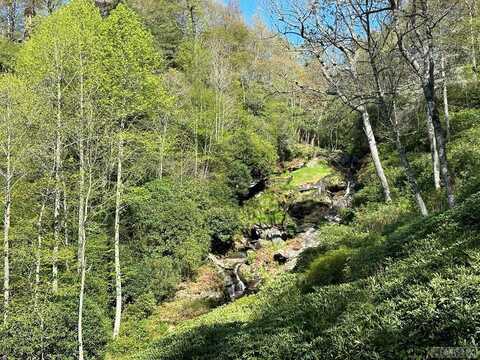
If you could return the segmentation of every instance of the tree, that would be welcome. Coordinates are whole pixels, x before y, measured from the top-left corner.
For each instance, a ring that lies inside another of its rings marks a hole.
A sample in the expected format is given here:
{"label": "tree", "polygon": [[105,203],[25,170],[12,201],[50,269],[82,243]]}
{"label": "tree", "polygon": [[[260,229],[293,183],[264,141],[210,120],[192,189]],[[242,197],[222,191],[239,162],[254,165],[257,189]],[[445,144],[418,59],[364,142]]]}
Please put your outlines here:
{"label": "tree", "polygon": [[[400,95],[400,87],[408,76],[402,63],[398,61],[399,55],[392,37],[393,32],[389,22],[387,3],[372,1],[349,0],[348,2],[338,2],[335,11],[345,30],[342,34],[344,38],[350,38],[357,49],[357,56],[365,59],[368,66],[365,70],[365,78],[371,80],[365,81],[364,92],[368,93],[372,91],[376,94],[378,105],[392,129],[394,143],[400,158],[400,162],[405,172],[410,188],[414,195],[420,213],[424,216],[428,215],[427,209],[401,139],[401,133],[397,106]],[[372,84],[372,89],[368,90],[368,84]]]}
{"label": "tree", "polygon": [[119,335],[121,323],[122,307],[122,296],[120,250],[120,220],[122,205],[124,174],[124,142],[125,132],[133,123],[146,114],[154,102],[162,103],[166,98],[156,73],[161,68],[161,62],[155,50],[152,36],[143,28],[137,15],[122,3],[110,15],[105,22],[102,34],[104,41],[104,48],[102,64],[104,84],[105,105],[116,128],[117,145],[116,158],[115,213],[114,230],[115,272],[116,304],[113,335],[114,339]]}
{"label": "tree", "polygon": [[329,87],[328,92],[337,96],[354,111],[358,112],[362,118],[364,131],[368,141],[371,155],[376,171],[377,176],[381,184],[386,202],[391,201],[390,188],[381,161],[374,132],[370,120],[368,106],[371,102],[371,93],[366,92],[364,75],[357,57],[357,46],[354,40],[355,34],[346,22],[342,18],[341,10],[336,6],[336,2],[318,1],[308,6],[299,5],[292,2],[281,2],[273,3],[273,11],[280,20],[280,31],[286,35],[294,35],[300,37],[303,42],[301,46],[303,51],[318,62],[318,67]]}
{"label": "tree", "polygon": [[[436,37],[436,31],[439,25],[455,5],[445,1],[415,0],[403,6],[392,1],[391,12],[399,50],[420,82],[427,107],[427,118],[435,173],[437,151],[440,171],[446,191],[448,205],[452,208],[455,204],[455,200],[452,177],[449,169],[447,157],[447,150],[444,131],[440,119],[436,95],[436,81],[435,77],[436,61],[435,53],[437,49],[435,41]],[[436,187],[440,186],[436,180]]]}
{"label": "tree", "polygon": [[54,150],[52,155],[54,192],[53,209],[53,226],[52,283],[54,292],[58,291],[58,254],[61,241],[61,202],[65,179],[62,178],[63,161],[75,147],[65,148],[66,139],[71,138],[77,150],[78,157],[78,270],[80,277],[80,287],[78,317],[79,358],[83,358],[83,309],[86,267],[85,251],[87,240],[87,222],[92,194],[95,189],[95,179],[101,142],[102,124],[98,119],[96,97],[99,75],[97,69],[99,58],[99,43],[98,30],[101,25],[100,13],[90,1],[76,0],[55,13],[43,22],[35,34],[26,44],[20,53],[18,64],[18,71],[23,78],[27,79],[43,98],[54,121],[46,138]]}
{"label": "tree", "polygon": [[34,128],[33,124],[34,112],[34,97],[23,82],[19,79],[12,75],[3,75],[0,79],[0,146],[2,153],[2,161],[0,165],[0,173],[3,179],[4,207],[3,219],[4,269],[4,279],[3,283],[4,301],[4,311],[3,320],[7,323],[11,291],[10,279],[10,230],[12,201],[12,193],[16,183],[20,178],[24,176],[27,170],[27,160],[29,156],[29,132]]}

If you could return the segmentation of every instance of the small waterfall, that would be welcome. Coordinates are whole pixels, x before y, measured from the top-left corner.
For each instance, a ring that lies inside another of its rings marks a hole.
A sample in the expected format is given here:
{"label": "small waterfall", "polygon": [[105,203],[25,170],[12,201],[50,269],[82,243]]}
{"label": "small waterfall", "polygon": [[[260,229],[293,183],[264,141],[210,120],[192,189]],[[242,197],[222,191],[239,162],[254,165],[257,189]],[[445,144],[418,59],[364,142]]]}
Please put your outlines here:
{"label": "small waterfall", "polygon": [[242,296],[245,293],[246,287],[244,283],[241,279],[239,275],[239,270],[243,263],[239,263],[235,265],[233,272],[235,289],[235,298]]}
{"label": "small waterfall", "polygon": [[217,268],[224,278],[225,286],[227,292],[230,300],[234,300],[244,295],[247,289],[247,287],[240,277],[240,267],[245,263],[245,259],[217,259],[214,255],[210,254],[209,255],[210,260],[215,264]]}
{"label": "small waterfall", "polygon": [[234,265],[234,266],[230,274],[228,274],[227,286],[226,286],[229,297],[232,301],[244,295],[247,288],[246,287],[239,274],[239,270],[243,263],[238,263]]}

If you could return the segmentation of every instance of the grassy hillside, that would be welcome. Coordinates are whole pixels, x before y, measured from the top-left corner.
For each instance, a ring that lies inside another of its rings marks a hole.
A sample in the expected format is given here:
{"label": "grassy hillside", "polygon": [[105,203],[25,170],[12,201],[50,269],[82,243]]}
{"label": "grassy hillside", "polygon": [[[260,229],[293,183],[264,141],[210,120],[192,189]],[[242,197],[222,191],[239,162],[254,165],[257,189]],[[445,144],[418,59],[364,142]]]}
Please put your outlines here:
{"label": "grassy hillside", "polygon": [[[472,196],[455,210],[433,216],[425,220],[400,224],[393,231],[385,233],[380,241],[367,238],[372,245],[354,248],[348,257],[342,257],[343,267],[325,268],[335,272],[330,284],[322,283],[323,277],[308,276],[316,270],[311,267],[303,274],[288,274],[279,278],[257,295],[246,297],[193,320],[183,323],[135,358],[140,359],[256,359],[399,358],[409,355],[425,355],[432,346],[475,346],[480,335],[476,331],[480,325],[480,306],[477,301],[480,294],[480,193]],[[331,240],[330,247],[340,249],[352,241],[350,233],[339,233]],[[334,261],[340,252],[328,251],[321,257],[325,262]]]}
{"label": "grassy hillside", "polygon": [[[450,155],[458,177],[456,187],[462,203],[450,211],[437,211],[427,218],[419,219],[410,198],[397,195],[393,204],[380,203],[380,192],[374,180],[372,166],[366,162],[359,174],[362,188],[355,196],[353,209],[344,213],[344,222],[338,225],[326,224],[320,227],[320,246],[303,254],[295,272],[281,275],[255,295],[248,296],[172,327],[134,356],[137,360],[198,359],[377,359],[433,356],[437,346],[474,348],[480,340],[480,307],[478,303],[480,275],[480,194],[478,190],[480,129],[479,112],[468,110],[456,114],[452,120],[456,131],[450,143]],[[413,159],[421,184],[425,190],[430,208],[443,209],[437,193],[429,189],[428,153],[417,152]],[[395,157],[392,153],[386,160],[388,176],[398,189],[405,185]]]}

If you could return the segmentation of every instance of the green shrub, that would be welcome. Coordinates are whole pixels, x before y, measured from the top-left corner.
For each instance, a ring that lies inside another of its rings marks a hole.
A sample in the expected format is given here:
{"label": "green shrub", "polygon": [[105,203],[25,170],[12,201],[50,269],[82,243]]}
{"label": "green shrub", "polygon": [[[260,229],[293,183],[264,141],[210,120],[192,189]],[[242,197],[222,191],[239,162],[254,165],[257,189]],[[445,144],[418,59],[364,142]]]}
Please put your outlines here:
{"label": "green shrub", "polygon": [[145,292],[140,295],[135,303],[129,305],[126,311],[127,316],[131,318],[138,319],[144,319],[151,315],[157,303],[157,300],[155,296],[152,292]]}
{"label": "green shrub", "polygon": [[309,159],[313,158],[318,152],[320,150],[316,147],[310,145],[302,144],[296,143],[298,144],[294,144],[291,148],[291,158],[296,158]]}
{"label": "green shrub", "polygon": [[235,160],[230,162],[226,172],[226,180],[228,184],[231,188],[235,192],[237,196],[245,196],[248,192],[253,180],[251,174],[249,167],[244,163],[238,160]]}
{"label": "green shrub", "polygon": [[365,231],[371,231],[379,233],[382,233],[387,225],[396,223],[402,219],[411,215],[414,211],[413,206],[410,200],[405,198],[400,198],[393,202],[389,203],[370,203],[357,209],[354,222],[357,227]]}
{"label": "green shrub", "polygon": [[[135,245],[161,253],[174,255],[183,272],[188,273],[193,269],[208,250],[209,246],[210,235],[206,219],[206,212],[201,210],[207,201],[207,195],[199,183],[185,181],[181,184],[165,181],[154,181],[140,188],[133,189],[127,198],[128,214],[125,220],[132,228],[128,230],[133,234],[133,240]],[[192,252],[184,256],[188,246],[192,246],[200,250],[196,253]]]}
{"label": "green shrub", "polygon": [[266,191],[259,196],[253,198],[246,202],[242,211],[242,223],[245,228],[248,228],[255,224],[262,224],[277,225],[282,223],[285,215],[280,205],[278,196],[272,191]]}
{"label": "green shrub", "polygon": [[268,177],[273,171],[276,164],[277,156],[275,148],[273,144],[264,140],[266,139],[253,131],[244,130],[236,132],[231,138],[228,144],[232,158],[240,161],[249,168],[251,176],[255,179],[262,179]]}
{"label": "green shrub", "polygon": [[172,294],[178,282],[182,279],[181,272],[180,261],[174,258],[155,253],[150,256],[145,258],[143,262],[136,261],[131,264],[126,264],[124,271],[125,276],[124,285],[123,284],[126,303],[138,301],[144,292],[153,294],[157,301],[163,300]]}
{"label": "green shrub", "polygon": [[213,181],[205,182],[186,179],[181,183],[165,180],[159,180],[148,183],[141,187],[133,188],[126,196],[127,209],[123,218],[124,223],[123,232],[129,235],[122,251],[124,259],[124,292],[127,303],[135,302],[143,292],[151,292],[158,302],[171,295],[177,284],[183,277],[191,275],[204,260],[214,241],[229,243],[239,226],[237,206],[233,201],[231,191],[221,182]]}
{"label": "green shrub", "polygon": [[[363,258],[363,254],[369,251],[381,251],[381,246],[385,240],[379,233],[365,231],[357,227],[340,224],[326,224],[318,228],[317,237],[320,242],[317,247],[308,249],[299,256],[295,270],[299,272],[307,270],[313,261],[329,251],[336,250],[341,248],[356,249],[361,249],[355,258]],[[359,269],[355,270],[360,272],[360,267],[364,265],[361,261],[357,261]],[[367,264],[369,263],[369,258],[364,259]],[[361,272],[363,274],[367,272],[364,268]],[[361,278],[363,275],[359,275]]]}
{"label": "green shrub", "polygon": [[207,210],[207,219],[208,227],[212,234],[212,239],[213,243],[218,242],[228,245],[232,243],[234,234],[238,232],[240,228],[239,211],[237,207],[231,206],[217,206]]}
{"label": "green shrub", "polygon": [[[41,299],[38,310],[34,311],[33,304],[28,304],[13,302],[9,316],[9,321],[5,324],[0,325],[0,354],[8,354],[8,359],[39,359],[43,357],[49,359],[74,359],[78,349],[77,333],[78,309],[78,293],[72,289],[59,296]],[[102,358],[105,347],[110,336],[110,319],[105,311],[96,300],[87,294],[85,300],[83,314],[84,319],[83,328],[84,345],[87,358],[95,359]]]}
{"label": "green shrub", "polygon": [[475,126],[480,125],[480,111],[477,109],[468,109],[460,111],[451,114],[450,121],[451,131],[454,136],[462,131],[467,130]]}
{"label": "green shrub", "polygon": [[343,282],[345,279],[345,269],[354,252],[354,250],[343,247],[335,250],[331,250],[320,256],[311,263],[305,274],[305,284],[307,288],[324,285],[337,284]]}

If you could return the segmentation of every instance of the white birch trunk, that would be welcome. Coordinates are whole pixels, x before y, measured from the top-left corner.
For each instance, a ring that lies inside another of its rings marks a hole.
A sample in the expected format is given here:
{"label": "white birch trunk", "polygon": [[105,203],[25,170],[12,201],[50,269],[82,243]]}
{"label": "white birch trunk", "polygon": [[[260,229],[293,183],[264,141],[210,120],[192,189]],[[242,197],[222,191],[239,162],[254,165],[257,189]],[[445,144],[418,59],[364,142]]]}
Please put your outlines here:
{"label": "white birch trunk", "polygon": [[442,54],[441,61],[441,73],[443,81],[443,94],[444,114],[445,118],[446,136],[446,137],[447,142],[450,138],[450,117],[449,112],[448,91],[447,85],[446,68],[446,63],[445,56],[446,55]]}
{"label": "white birch trunk", "polygon": [[438,190],[441,188],[440,165],[440,163],[434,127],[433,125],[432,114],[431,112],[427,111],[427,130],[430,146],[431,156],[432,160],[433,176],[435,189]]}
{"label": "white birch trunk", "polygon": [[[79,360],[84,360],[84,352],[83,329],[83,316],[85,292],[86,270],[86,245],[87,241],[86,236],[86,225],[90,195],[92,188],[92,170],[90,167],[88,192],[81,197],[85,200],[81,205],[83,208],[83,217],[80,221],[80,226],[79,233],[81,237],[79,240],[80,246],[80,290],[79,297],[78,320],[78,344]],[[82,162],[83,172],[85,175],[85,168],[84,153],[82,156],[83,161]],[[81,188],[85,189],[85,182]],[[85,176],[84,178],[80,181],[85,181]]]}
{"label": "white birch trunk", "polygon": [[[115,219],[114,226],[114,232],[115,270],[116,303],[113,335],[113,339],[117,338],[120,332],[122,309],[122,292],[121,275],[120,252],[120,212],[122,197],[122,172],[123,150],[123,140],[122,138],[123,134],[120,134],[120,138],[118,144],[117,172],[116,195]],[[123,130],[123,123],[122,128]]]}
{"label": "white birch trunk", "polygon": [[59,130],[57,130],[57,136],[55,150],[55,184],[54,207],[54,219],[53,217],[54,225],[54,239],[52,259],[52,288],[54,293],[58,293],[58,256],[60,237],[60,200],[61,195],[60,182],[60,152],[61,142],[60,137]]}
{"label": "white birch trunk", "polygon": [[38,300],[40,281],[41,257],[42,244],[43,236],[42,231],[43,233],[42,221],[45,208],[45,200],[44,200],[41,207],[38,218],[37,225],[37,234],[36,255],[35,274],[34,297],[34,309],[37,310],[38,306]]}
{"label": "white birch trunk", "polygon": [[[52,258],[52,288],[54,293],[58,293],[58,255],[60,236],[60,198],[61,194],[60,181],[61,155],[61,137],[62,115],[62,107],[61,70],[59,69],[57,74],[56,87],[57,92],[56,95],[56,132],[54,156],[54,177],[55,181],[54,200],[54,212],[53,216],[54,230],[54,240]],[[58,49],[55,49],[55,57],[57,65],[60,61],[59,58]]]}
{"label": "white birch trunk", "polygon": [[84,360],[84,354],[83,331],[83,311],[84,303],[85,281],[86,274],[85,253],[85,234],[84,221],[82,221],[82,228],[78,231],[82,231],[82,239],[79,239],[80,244],[80,290],[79,297],[78,320],[78,344],[79,360]]}
{"label": "white birch trunk", "polygon": [[383,191],[386,203],[391,201],[391,195],[389,187],[388,182],[383,169],[378,151],[376,140],[371,125],[368,112],[364,106],[361,106],[359,109],[362,115],[364,131],[367,137],[371,155],[375,168],[377,176],[380,181]]}
{"label": "white birch trunk", "polygon": [[11,170],[11,139],[9,134],[7,139],[6,160],[5,185],[4,192],[5,190],[4,199],[4,247],[4,317],[3,319],[5,324],[7,322],[10,297],[10,263],[9,252],[10,254],[9,243],[10,220],[11,212],[11,183],[12,177]]}
{"label": "white birch trunk", "polygon": [[83,309],[84,297],[86,264],[85,263],[85,217],[86,213],[85,204],[86,199],[85,194],[85,167],[83,135],[81,132],[79,142],[79,160],[80,164],[79,195],[78,204],[79,208],[78,213],[78,271],[80,275],[80,290],[79,297],[78,320],[78,344],[79,360],[84,360],[83,333]]}

